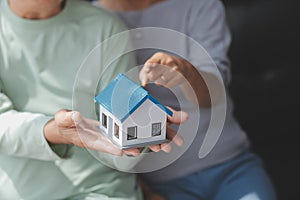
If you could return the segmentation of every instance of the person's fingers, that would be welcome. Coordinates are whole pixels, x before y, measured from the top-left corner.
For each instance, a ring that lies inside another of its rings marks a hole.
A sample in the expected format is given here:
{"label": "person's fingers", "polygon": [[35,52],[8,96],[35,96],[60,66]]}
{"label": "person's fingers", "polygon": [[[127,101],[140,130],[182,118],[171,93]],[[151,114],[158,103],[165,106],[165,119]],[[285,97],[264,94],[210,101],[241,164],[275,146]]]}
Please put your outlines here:
{"label": "person's fingers", "polygon": [[74,127],[75,125],[75,124],[72,117],[73,117],[74,111],[71,111],[62,109],[55,113],[55,121],[59,127]]}
{"label": "person's fingers", "polygon": [[169,88],[173,88],[183,83],[184,80],[182,75],[181,74],[177,74],[173,76],[173,78],[168,81],[165,85],[165,87]]}
{"label": "person's fingers", "polygon": [[101,123],[97,120],[95,120],[87,118],[83,118],[80,122],[81,123],[76,123],[77,127],[79,126],[80,127],[84,129],[89,129],[94,131],[101,132],[99,125]]}
{"label": "person's fingers", "polygon": [[154,82],[155,84],[165,86],[165,85],[177,72],[178,67],[177,65],[176,58],[168,54],[161,52],[159,52],[154,54],[151,58],[146,61],[140,73],[140,79],[144,87],[150,80]]}
{"label": "person's fingers", "polygon": [[176,60],[174,59],[175,58],[167,54],[164,54],[163,58],[161,58],[161,62],[160,63],[164,65],[173,66],[177,64]]}
{"label": "person's fingers", "polygon": [[154,152],[158,152],[162,149],[161,148],[159,144],[154,144],[156,145],[151,145],[147,147]]}
{"label": "person's fingers", "polygon": [[148,70],[145,65],[141,70],[139,74],[139,78],[141,82],[141,85],[144,87],[148,84],[149,80],[147,74],[148,76],[147,72],[148,74]]}
{"label": "person's fingers", "polygon": [[164,88],[167,83],[166,81],[161,78],[159,78],[155,80],[154,83],[159,86],[164,86]]}
{"label": "person's fingers", "polygon": [[97,146],[94,150],[98,150],[98,151],[106,153],[117,156],[121,156],[123,155],[123,151],[118,148],[117,146],[113,146],[114,144],[112,145],[107,145],[104,147]]}
{"label": "person's fingers", "polygon": [[163,86],[167,88],[172,88],[178,85],[179,85],[181,80],[176,77],[180,77],[179,72],[175,71],[173,66],[172,68],[162,66],[160,67],[164,67],[165,70],[164,71],[154,72],[154,69],[152,73],[157,73],[157,75],[161,73],[164,73],[159,76],[155,77],[152,79],[156,85],[159,85]]}
{"label": "person's fingers", "polygon": [[[166,83],[161,79],[162,77],[160,76],[164,73],[165,67],[160,66],[156,65],[155,67],[151,68],[149,72],[146,73],[145,70],[141,70],[140,75],[139,75],[142,86],[144,87],[150,82],[148,81],[152,81],[156,84],[159,85],[163,85]],[[158,82],[161,81],[163,82]]]}
{"label": "person's fingers", "polygon": [[165,54],[161,52],[158,52],[156,53],[145,62],[145,64],[156,63],[161,63],[162,58],[166,55]]}
{"label": "person's fingers", "polygon": [[164,71],[168,70],[168,66],[159,64],[152,64],[152,66],[150,70],[147,74],[147,77],[152,81],[156,81],[157,79],[161,79],[161,76],[166,72]]}
{"label": "person's fingers", "polygon": [[[123,155],[123,151],[116,145],[113,143],[105,136],[101,133],[95,133],[98,135],[97,139],[94,139],[93,135],[92,137],[90,132],[89,134],[86,133],[80,134],[80,138],[85,148],[86,148],[102,152],[107,153],[118,156],[122,156]],[[94,132],[93,134],[95,134]]]}
{"label": "person's fingers", "polygon": [[81,123],[84,119],[84,118],[81,114],[81,113],[76,111],[72,111],[71,117],[74,123],[77,124]]}
{"label": "person's fingers", "polygon": [[163,74],[166,68],[165,66],[162,66],[158,64],[154,63],[145,63],[139,74],[139,78],[141,82],[141,84],[144,88],[149,82],[150,81],[154,81],[160,78],[161,74]]}
{"label": "person's fingers", "polygon": [[143,69],[145,73],[148,73],[152,70],[153,66],[154,68],[156,64],[159,64],[157,63],[152,63],[146,62],[143,67]]}
{"label": "person's fingers", "polygon": [[168,70],[165,70],[164,74],[161,75],[161,79],[162,79],[167,82],[168,81],[174,78],[179,72],[175,70],[176,66],[172,65],[170,65],[170,68],[166,69]]}
{"label": "person's fingers", "polygon": [[102,152],[107,153],[118,156],[122,156],[123,154],[122,150],[116,145],[105,135],[101,131],[98,127],[99,123],[95,120],[84,118],[83,117],[79,112],[74,112],[72,116],[72,118],[75,122],[76,126],[76,132],[77,137],[74,137],[73,142],[77,146]]}
{"label": "person's fingers", "polygon": [[177,132],[170,127],[167,127],[167,139],[168,139],[173,142],[178,146],[183,146],[184,142],[183,138],[179,135],[178,136]]}
{"label": "person's fingers", "polygon": [[140,154],[140,149],[138,148],[133,148],[129,149],[124,149],[123,151],[126,155],[139,156]]}
{"label": "person's fingers", "polygon": [[170,143],[165,143],[161,144],[161,150],[167,153],[170,153],[172,151],[172,147]]}
{"label": "person's fingers", "polygon": [[167,108],[170,109],[172,111],[173,115],[171,116],[167,115],[167,118],[169,122],[175,124],[179,124],[183,123],[188,120],[188,114],[186,112],[182,111],[177,111],[170,107]]}
{"label": "person's fingers", "polygon": [[[61,127],[65,134],[64,135],[68,135],[68,137],[73,137],[69,140],[72,140],[72,144],[74,144],[77,146],[86,148],[103,152],[118,156],[123,156],[123,151],[119,147],[114,144],[104,135],[99,130],[95,128],[99,123],[94,120],[85,119],[78,111],[60,110],[55,115],[55,121],[59,127]],[[132,155],[137,155],[136,151],[132,151]],[[71,134],[66,134],[67,133],[73,133]]]}

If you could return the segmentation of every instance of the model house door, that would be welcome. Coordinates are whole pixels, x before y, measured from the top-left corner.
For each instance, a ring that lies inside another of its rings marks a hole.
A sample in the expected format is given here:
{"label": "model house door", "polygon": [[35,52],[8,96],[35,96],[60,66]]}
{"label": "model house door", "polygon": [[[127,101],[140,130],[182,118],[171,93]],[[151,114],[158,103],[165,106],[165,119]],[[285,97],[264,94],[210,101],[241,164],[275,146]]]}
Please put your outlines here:
{"label": "model house door", "polygon": [[109,117],[108,124],[108,134],[109,138],[112,138],[113,130],[113,121],[111,117]]}

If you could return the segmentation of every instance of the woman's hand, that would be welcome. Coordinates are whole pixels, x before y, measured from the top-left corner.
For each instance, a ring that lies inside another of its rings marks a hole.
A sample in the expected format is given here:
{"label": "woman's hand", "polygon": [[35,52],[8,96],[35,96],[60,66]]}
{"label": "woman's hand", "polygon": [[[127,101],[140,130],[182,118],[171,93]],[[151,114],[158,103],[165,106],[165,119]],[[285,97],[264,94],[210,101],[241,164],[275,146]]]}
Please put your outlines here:
{"label": "woman's hand", "polygon": [[139,155],[141,149],[128,149],[123,151],[116,145],[106,136],[100,131],[99,126],[99,122],[95,120],[84,118],[79,112],[75,111],[63,110],[59,110],[55,115],[54,119],[47,123],[44,129],[44,133],[46,138],[50,143],[59,144],[73,144],[79,147],[86,148],[103,152],[108,153],[113,155],[122,156],[124,153],[128,155]]}
{"label": "woman's hand", "polygon": [[[122,156],[123,154],[135,156],[139,156],[141,148],[133,148],[122,150],[116,145],[105,135],[100,131],[99,126],[99,121],[94,120],[85,118],[77,111],[59,110],[55,115],[54,119],[50,120],[46,125],[44,129],[44,135],[48,142],[55,144],[73,144],[79,147],[86,148],[103,152],[108,153],[113,155]],[[173,112],[173,117],[168,117],[167,138],[172,141],[176,144],[180,146],[183,144],[183,139],[179,136],[177,136],[175,131],[169,127],[170,123],[178,124],[182,123],[187,120],[187,115],[185,112],[172,110]],[[156,152],[162,150],[166,152],[171,152],[171,146],[168,142],[163,144],[152,145],[148,147],[153,151]]]}

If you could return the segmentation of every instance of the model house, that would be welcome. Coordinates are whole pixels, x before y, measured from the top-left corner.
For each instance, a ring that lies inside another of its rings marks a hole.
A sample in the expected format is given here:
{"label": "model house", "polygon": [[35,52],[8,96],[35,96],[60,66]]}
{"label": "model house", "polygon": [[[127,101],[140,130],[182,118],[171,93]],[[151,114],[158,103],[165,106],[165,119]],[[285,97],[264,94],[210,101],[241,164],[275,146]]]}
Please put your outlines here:
{"label": "model house", "polygon": [[153,97],[142,87],[123,74],[120,74],[94,98],[99,105],[99,111],[100,129],[115,143],[124,149],[127,148],[140,147],[152,144],[165,142],[166,138],[166,127],[167,115],[172,116],[172,112]]}

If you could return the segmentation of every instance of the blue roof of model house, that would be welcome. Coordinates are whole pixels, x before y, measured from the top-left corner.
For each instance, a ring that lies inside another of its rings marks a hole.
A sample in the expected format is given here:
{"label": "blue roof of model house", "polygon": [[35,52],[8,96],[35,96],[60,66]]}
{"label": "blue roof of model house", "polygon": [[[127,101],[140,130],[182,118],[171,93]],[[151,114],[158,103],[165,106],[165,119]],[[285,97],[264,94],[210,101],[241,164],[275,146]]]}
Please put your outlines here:
{"label": "blue roof of model house", "polygon": [[167,108],[153,97],[142,87],[133,81],[123,74],[119,74],[115,79],[111,81],[109,85],[102,90],[95,98],[96,102],[101,105],[110,112],[122,122],[140,106],[146,99],[150,100],[163,110],[169,115],[172,116],[173,113]]}

